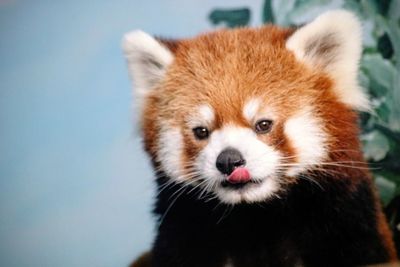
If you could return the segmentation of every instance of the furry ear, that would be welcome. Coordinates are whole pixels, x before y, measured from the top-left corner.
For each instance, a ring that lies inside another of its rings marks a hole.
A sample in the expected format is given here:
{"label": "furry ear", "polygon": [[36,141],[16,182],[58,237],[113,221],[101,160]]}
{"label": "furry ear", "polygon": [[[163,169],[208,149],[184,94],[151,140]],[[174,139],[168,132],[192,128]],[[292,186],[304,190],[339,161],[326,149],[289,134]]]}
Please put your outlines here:
{"label": "furry ear", "polygon": [[171,64],[174,58],[173,52],[169,48],[173,42],[169,41],[164,45],[163,42],[158,40],[146,33],[138,30],[126,34],[123,39],[123,49],[128,65],[129,73],[133,81],[137,97],[142,98],[149,92],[159,83],[162,81],[165,75],[167,67]]}
{"label": "furry ear", "polygon": [[369,110],[369,104],[368,98],[358,84],[358,68],[362,50],[362,28],[359,20],[353,13],[342,10],[336,10],[324,13],[311,22],[295,31],[288,39],[286,43],[286,48],[294,52],[297,59],[303,62],[312,68],[320,69],[327,73],[335,82],[334,89],[340,100],[351,107],[358,110]]}

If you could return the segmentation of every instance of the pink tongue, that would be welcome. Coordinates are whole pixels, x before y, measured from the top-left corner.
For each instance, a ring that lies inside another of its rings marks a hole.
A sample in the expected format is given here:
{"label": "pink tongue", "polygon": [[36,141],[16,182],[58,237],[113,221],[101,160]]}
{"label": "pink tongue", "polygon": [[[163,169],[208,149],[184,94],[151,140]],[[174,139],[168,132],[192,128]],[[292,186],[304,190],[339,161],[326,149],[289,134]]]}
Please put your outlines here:
{"label": "pink tongue", "polygon": [[246,168],[242,167],[239,167],[235,169],[234,170],[227,178],[229,182],[234,184],[237,183],[244,183],[250,181],[251,177],[249,172]]}

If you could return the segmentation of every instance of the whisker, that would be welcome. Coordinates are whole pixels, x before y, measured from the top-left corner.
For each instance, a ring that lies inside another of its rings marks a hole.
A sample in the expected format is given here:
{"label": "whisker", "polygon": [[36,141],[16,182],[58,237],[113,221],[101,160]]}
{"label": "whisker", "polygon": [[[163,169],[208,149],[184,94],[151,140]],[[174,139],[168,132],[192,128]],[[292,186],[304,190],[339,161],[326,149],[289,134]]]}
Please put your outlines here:
{"label": "whisker", "polygon": [[[284,167],[299,166],[310,166],[308,165],[315,166],[332,166],[343,167],[359,169],[365,169],[369,170],[372,168],[370,167],[356,166],[352,164],[354,163],[358,163],[361,165],[367,165],[367,164],[363,162],[344,161],[340,162],[329,162],[309,163],[281,163],[276,165]],[[345,165],[348,164],[348,163],[353,165]]]}
{"label": "whisker", "polygon": [[191,189],[188,193],[189,194],[194,191],[198,188],[202,186],[209,181],[205,180],[203,180],[203,181]]}
{"label": "whisker", "polygon": [[233,205],[227,205],[227,206],[224,211],[221,217],[217,222],[216,224],[218,224],[231,213],[234,207]]}
{"label": "whisker", "polygon": [[176,196],[176,197],[171,203],[168,207],[160,220],[159,226],[161,226],[166,216],[170,210],[177,200],[185,191],[181,191],[181,193]]}
{"label": "whisker", "polygon": [[313,184],[317,185],[321,190],[325,191],[325,190],[319,182],[318,182],[314,179],[310,177],[303,175],[301,175],[297,176],[301,179],[303,179],[309,181]]}

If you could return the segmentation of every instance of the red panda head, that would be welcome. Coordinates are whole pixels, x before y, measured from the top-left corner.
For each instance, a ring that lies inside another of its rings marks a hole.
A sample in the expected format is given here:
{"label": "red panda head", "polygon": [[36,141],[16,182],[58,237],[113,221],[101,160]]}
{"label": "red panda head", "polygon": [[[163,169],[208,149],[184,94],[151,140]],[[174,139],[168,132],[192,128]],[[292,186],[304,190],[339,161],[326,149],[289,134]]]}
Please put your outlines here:
{"label": "red panda head", "polygon": [[142,134],[146,150],[158,167],[174,181],[187,185],[198,186],[226,203],[253,202],[265,200],[280,193],[303,177],[314,178],[307,176],[314,171],[346,161],[362,160],[357,139],[356,110],[368,109],[368,100],[357,84],[358,64],[361,52],[361,27],[356,17],[347,11],[331,11],[320,16],[312,22],[296,30],[269,26],[253,29],[246,28],[218,31],[179,41],[164,41],[156,39],[141,31],[135,31],[125,36],[124,46],[140,112]]}

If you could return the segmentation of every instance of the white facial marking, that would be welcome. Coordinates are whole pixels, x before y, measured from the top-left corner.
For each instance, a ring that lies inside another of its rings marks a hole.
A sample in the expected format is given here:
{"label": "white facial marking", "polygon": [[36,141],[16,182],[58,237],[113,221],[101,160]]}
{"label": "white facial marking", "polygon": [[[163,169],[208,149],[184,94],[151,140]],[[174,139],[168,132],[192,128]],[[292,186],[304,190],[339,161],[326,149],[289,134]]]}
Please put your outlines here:
{"label": "white facial marking", "polygon": [[252,99],[246,103],[243,109],[243,115],[246,120],[250,122],[254,121],[257,114],[259,110],[260,104],[260,100],[255,98]]}
{"label": "white facial marking", "polygon": [[288,120],[285,125],[284,130],[286,135],[295,149],[298,160],[298,162],[301,166],[290,167],[287,173],[290,176],[295,176],[313,166],[317,165],[323,160],[327,153],[326,143],[327,139],[327,135],[323,130],[320,121],[313,115],[311,110],[307,110],[300,112]]}
{"label": "white facial marking", "polygon": [[157,160],[160,162],[163,169],[170,177],[178,181],[181,181],[183,172],[181,165],[183,145],[183,138],[179,128],[173,128],[165,126],[162,127],[160,138],[158,144],[159,148],[157,156]]}
{"label": "white facial marking", "polygon": [[263,102],[262,103],[261,99],[253,98],[246,103],[243,109],[243,115],[246,120],[251,123],[255,123],[257,120],[262,119],[269,119],[273,120],[277,119],[277,116],[275,112],[272,107],[267,105],[261,106]]}
{"label": "white facial marking", "polygon": [[188,122],[187,122],[190,128],[192,128],[202,126],[208,126],[213,124],[215,118],[214,111],[214,110],[210,105],[206,104],[202,104],[197,108],[197,112],[195,112],[189,117]]}
{"label": "white facial marking", "polygon": [[214,119],[215,115],[214,114],[214,110],[209,105],[205,104],[204,104],[199,107],[199,114],[201,115],[202,119],[208,123],[212,123]]}
{"label": "white facial marking", "polygon": [[[212,133],[206,146],[200,153],[196,162],[196,166],[199,172],[203,174],[203,178],[208,180],[208,184],[213,184],[212,188],[221,201],[226,203],[253,202],[262,201],[274,195],[279,189],[279,182],[277,179],[276,174],[280,158],[280,153],[258,139],[257,135],[250,129],[232,126],[226,126],[220,130],[217,130]],[[219,185],[227,178],[216,169],[216,160],[220,152],[229,147],[239,150],[246,161],[246,166],[253,180],[259,181],[259,184],[250,184],[241,190],[234,190],[227,188],[223,188]]]}
{"label": "white facial marking", "polygon": [[190,117],[188,122],[189,126],[189,127],[208,126],[212,124],[215,118],[215,116],[213,108],[207,104],[202,104],[197,108],[197,112],[195,112],[193,116]]}

